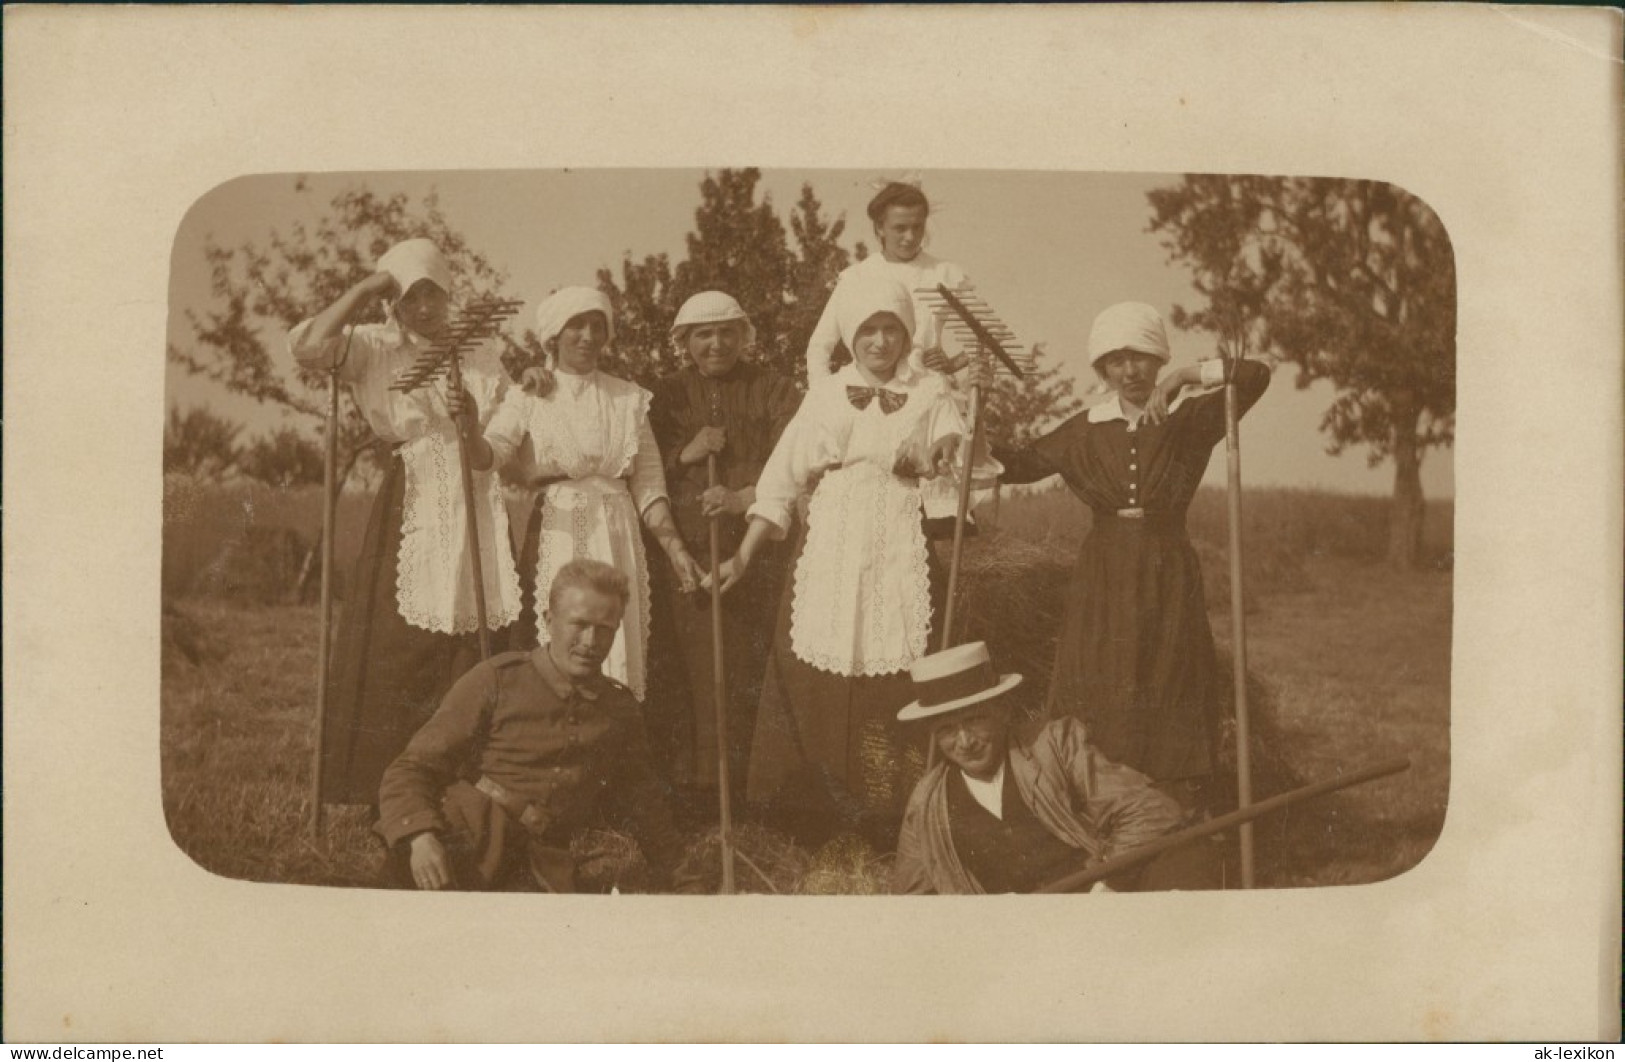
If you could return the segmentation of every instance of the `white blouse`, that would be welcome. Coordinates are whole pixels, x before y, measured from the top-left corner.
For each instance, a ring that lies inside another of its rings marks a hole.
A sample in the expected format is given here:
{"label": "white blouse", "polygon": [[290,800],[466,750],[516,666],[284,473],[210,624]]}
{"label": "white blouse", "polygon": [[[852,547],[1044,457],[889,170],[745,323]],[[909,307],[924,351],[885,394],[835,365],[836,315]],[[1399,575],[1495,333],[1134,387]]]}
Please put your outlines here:
{"label": "white blouse", "polygon": [[[413,626],[440,633],[470,633],[478,628],[467,532],[467,510],[461,478],[458,431],[447,407],[444,376],[406,394],[389,387],[430,344],[396,323],[354,325],[322,344],[307,341],[312,322],[307,320],[289,331],[290,354],[303,367],[322,370],[338,363],[338,373],[372,431],[384,442],[394,444],[405,470],[404,505],[398,562],[397,605],[402,617]],[[488,627],[498,630],[518,617],[521,606],[519,584],[509,545],[508,518],[496,474],[476,471],[474,485]],[[463,356],[463,385],[478,405],[482,424],[491,421],[508,391],[508,378],[497,356],[486,348]]]}
{"label": "white blouse", "polygon": [[749,513],[772,524],[777,538],[789,529],[796,498],[817,478],[808,512],[807,538],[794,575],[790,646],[799,658],[823,670],[847,676],[881,675],[903,670],[926,651],[931,618],[926,541],[921,524],[920,480],[912,471],[923,470],[931,447],[949,435],[963,435],[964,423],[939,374],[902,371],[884,389],[906,397],[902,406],[887,414],[877,398],[860,411],[849,398],[847,387],[867,387],[855,366],[849,365],[814,384],[765,465]]}
{"label": "white blouse", "polygon": [[639,515],[668,494],[657,444],[647,416],[652,393],[629,381],[597,371],[583,375],[555,372],[556,386],[552,394],[539,398],[514,387],[484,432],[498,467],[516,460],[524,478],[533,484],[562,477],[577,481],[595,476],[626,481]]}
{"label": "white blouse", "polygon": [[[629,381],[601,373],[578,375],[559,372],[554,392],[541,398],[513,389],[485,433],[499,467],[512,461],[526,480],[545,491],[537,537],[536,571],[525,574],[534,582],[538,602],[545,602],[556,573],[574,557],[593,557],[626,573],[635,589],[617,638],[604,662],[604,673],[630,687],[639,701],[645,697],[647,648],[651,624],[650,584],[639,519],[656,502],[667,497],[663,466],[648,417],[651,393]],[[548,643],[551,634],[543,623],[537,632],[540,645]]]}

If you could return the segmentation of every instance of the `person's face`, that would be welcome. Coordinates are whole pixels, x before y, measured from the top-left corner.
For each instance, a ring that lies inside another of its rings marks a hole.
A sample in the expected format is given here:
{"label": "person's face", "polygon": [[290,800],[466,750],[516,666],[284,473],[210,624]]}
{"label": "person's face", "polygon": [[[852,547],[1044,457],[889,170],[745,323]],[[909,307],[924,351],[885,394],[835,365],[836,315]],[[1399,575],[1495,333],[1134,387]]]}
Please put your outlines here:
{"label": "person's face", "polygon": [[549,652],[554,663],[566,677],[577,680],[590,678],[597,675],[615,640],[624,610],[618,598],[584,586],[568,586],[561,593],[558,601],[544,613],[544,621],[550,636]]}
{"label": "person's face", "polygon": [[939,752],[950,762],[972,777],[983,781],[992,778],[1004,760],[1007,746],[1007,710],[997,703],[989,702],[953,714],[935,728],[935,739]]}
{"label": "person's face", "polygon": [[740,321],[695,325],[688,331],[686,344],[688,354],[701,374],[708,377],[717,377],[727,374],[738,361],[743,347],[744,327]]}
{"label": "person's face", "polygon": [[908,333],[897,317],[888,312],[881,312],[873,315],[862,323],[855,334],[853,355],[858,364],[882,381],[890,380],[895,373],[896,366],[907,350],[909,341]]}
{"label": "person's face", "polygon": [[912,261],[920,252],[924,241],[928,211],[925,207],[892,206],[887,209],[875,228],[877,237],[880,241],[883,255],[887,261],[898,262]]}
{"label": "person's face", "polygon": [[1160,359],[1152,355],[1128,350],[1120,350],[1107,355],[1098,362],[1098,369],[1110,387],[1119,393],[1123,399],[1137,406],[1143,406],[1150,396],[1161,367]]}
{"label": "person's face", "polygon": [[445,330],[448,324],[450,303],[449,296],[435,283],[425,280],[419,280],[395,303],[396,318],[409,330],[426,338],[438,338]]}
{"label": "person's face", "polygon": [[594,371],[608,338],[608,321],[601,311],[589,311],[574,316],[568,320],[554,341],[559,366],[563,371],[580,375]]}

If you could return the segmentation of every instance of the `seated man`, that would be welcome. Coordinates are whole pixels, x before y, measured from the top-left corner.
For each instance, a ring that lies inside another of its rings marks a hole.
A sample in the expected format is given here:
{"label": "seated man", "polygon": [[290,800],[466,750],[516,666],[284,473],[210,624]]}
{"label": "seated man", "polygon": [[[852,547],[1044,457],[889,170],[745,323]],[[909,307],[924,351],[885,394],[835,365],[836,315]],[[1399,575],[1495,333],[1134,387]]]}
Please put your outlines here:
{"label": "seated man", "polygon": [[[1082,723],[1070,715],[1042,725],[1029,740],[1013,735],[1006,695],[1021,682],[1020,674],[997,675],[984,643],[972,642],[918,659],[910,670],[918,700],[898,712],[900,721],[927,720],[933,725],[934,762],[912,792],[901,830],[892,883],[892,892],[953,894],[1027,892],[1164,835],[1183,825],[1180,806],[1137,771],[1108,761],[1087,743]],[[1142,872],[1131,871],[1110,880],[1105,889],[1218,888],[1218,874],[1210,844],[1195,842],[1162,854]]]}
{"label": "seated man", "polygon": [[600,674],[630,595],[626,576],[604,563],[577,558],[554,576],[544,617],[551,643],[528,652],[505,652],[475,666],[452,687],[437,710],[382,776],[378,830],[392,849],[386,873],[400,887],[574,891],[576,868],[569,848],[572,835],[603,817],[633,833],[650,868],[653,886],[695,891],[696,879],[672,880],[683,851],[664,794],[652,767],[640,707],[628,689]]}

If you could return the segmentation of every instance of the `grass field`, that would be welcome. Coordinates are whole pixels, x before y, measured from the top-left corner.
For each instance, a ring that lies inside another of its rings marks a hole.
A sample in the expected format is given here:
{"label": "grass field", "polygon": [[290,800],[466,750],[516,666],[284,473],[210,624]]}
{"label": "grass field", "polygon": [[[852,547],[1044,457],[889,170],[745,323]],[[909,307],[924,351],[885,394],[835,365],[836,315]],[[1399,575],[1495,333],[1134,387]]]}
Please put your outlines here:
{"label": "grass field", "polygon": [[[1383,568],[1385,500],[1295,491],[1253,491],[1247,496],[1249,699],[1254,715],[1255,794],[1259,796],[1392,756],[1410,755],[1412,770],[1277,814],[1258,826],[1260,884],[1279,886],[1361,883],[1392,877],[1421,861],[1442,827],[1448,786],[1451,512],[1448,503],[1429,507],[1426,571],[1403,576]],[[325,836],[314,845],[305,834],[318,610],[286,595],[319,514],[316,492],[279,492],[166,484],[162,697],[163,804],[175,842],[206,870],[248,880],[356,885],[372,883],[381,855],[359,810],[330,808]],[[1088,514],[1069,494],[1051,491],[1002,498],[995,530],[971,541],[966,557],[965,632],[990,639],[1000,659],[1030,675],[1029,690],[1044,689],[1066,575]],[[753,891],[843,893],[882,889],[886,861],[849,838],[811,854],[760,828],[740,831],[740,886]],[[1191,533],[1204,562],[1215,636],[1226,655],[1230,644],[1223,493],[1203,490],[1191,511]],[[637,858],[624,837],[605,831],[582,839],[588,878],[635,887]],[[359,543],[367,499],[352,496],[341,509],[340,569]],[[715,836],[696,833],[692,849],[715,864]]]}

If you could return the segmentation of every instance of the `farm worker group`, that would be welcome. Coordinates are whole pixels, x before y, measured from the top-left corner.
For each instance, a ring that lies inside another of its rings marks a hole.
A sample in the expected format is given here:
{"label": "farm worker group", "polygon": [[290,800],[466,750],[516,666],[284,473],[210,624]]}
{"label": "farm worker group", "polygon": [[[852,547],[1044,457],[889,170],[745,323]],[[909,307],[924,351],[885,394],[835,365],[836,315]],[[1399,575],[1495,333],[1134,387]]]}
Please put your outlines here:
{"label": "farm worker group", "polygon": [[[729,292],[698,291],[680,307],[670,335],[684,368],[647,389],[598,367],[617,334],[613,305],[596,288],[563,288],[541,300],[534,325],[547,359],[512,380],[493,352],[466,354],[459,388],[442,379],[405,393],[389,386],[448,330],[456,281],[449,260],[427,239],[406,240],[381,256],[374,271],[289,335],[292,356],[306,369],[335,369],[371,430],[393,449],[356,562],[334,647],[321,766],[327,800],[374,807],[388,884],[420,888],[576,890],[571,838],[598,823],[627,826],[645,856],[652,890],[698,891],[701,874],[683,862],[683,836],[715,823],[718,758],[725,758],[747,816],[810,847],[849,833],[893,858],[896,892],[1023,892],[1164,835],[1212,812],[1219,692],[1197,561],[1184,527],[1185,512],[1225,426],[1219,362],[1164,372],[1172,356],[1160,313],[1140,302],[1109,306],[1093,322],[1087,354],[1107,397],[1025,448],[973,447],[965,393],[992,381],[983,360],[943,348],[949,334],[920,290],[963,283],[964,272],[923,252],[929,202],[916,185],[891,182],[868,208],[881,252],[841,273],[809,345],[807,391],[750,358],[757,337],[749,316]],[[944,574],[931,541],[951,528],[961,490],[1058,476],[1093,512],[1092,528],[1079,553],[1047,696],[1019,701],[1020,675],[999,675],[981,642],[930,652],[944,610]],[[1204,845],[1097,888],[1215,888],[1220,868]],[[715,723],[711,599],[720,588],[726,724]],[[526,526],[510,530],[501,477],[535,492]],[[1267,366],[1241,361],[1233,376],[1244,409],[1268,386]],[[478,550],[492,655],[481,662],[471,556]],[[699,562],[714,526],[722,550],[716,571]],[[381,323],[351,323],[381,301]],[[458,467],[466,459],[474,488],[465,494]]]}

